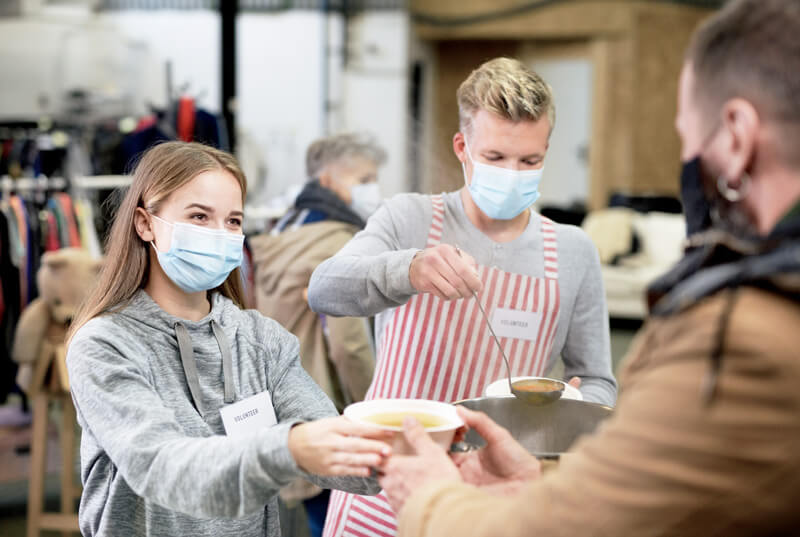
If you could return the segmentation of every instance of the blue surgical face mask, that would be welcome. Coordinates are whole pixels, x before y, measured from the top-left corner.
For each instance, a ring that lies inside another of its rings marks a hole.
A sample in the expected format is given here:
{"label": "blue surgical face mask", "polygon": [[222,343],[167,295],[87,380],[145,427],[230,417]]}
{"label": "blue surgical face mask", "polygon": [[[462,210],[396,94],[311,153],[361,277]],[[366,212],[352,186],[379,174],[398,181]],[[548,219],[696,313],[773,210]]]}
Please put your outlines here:
{"label": "blue surgical face mask", "polygon": [[243,258],[243,245],[244,235],[232,233],[224,230],[213,230],[185,223],[170,223],[154,215],[150,216],[172,227],[172,237],[169,250],[165,252],[160,251],[153,245],[160,265],[169,278],[182,289],[189,293],[204,291],[216,288],[223,283],[234,269],[240,266]]}
{"label": "blue surgical face mask", "polygon": [[[473,166],[472,182],[467,185],[473,200],[484,213],[492,219],[505,220],[513,219],[527,209],[539,199],[540,194],[538,190],[544,169],[526,170],[513,170],[477,162],[473,159],[465,136],[466,152]],[[462,164],[466,183],[466,167]]]}

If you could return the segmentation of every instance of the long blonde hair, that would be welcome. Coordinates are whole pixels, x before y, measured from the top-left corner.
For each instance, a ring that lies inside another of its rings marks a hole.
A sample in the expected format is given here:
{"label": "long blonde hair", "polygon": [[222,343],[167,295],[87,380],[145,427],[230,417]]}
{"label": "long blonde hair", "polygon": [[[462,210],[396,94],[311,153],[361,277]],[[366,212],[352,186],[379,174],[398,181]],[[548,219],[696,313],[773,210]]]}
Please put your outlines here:
{"label": "long blonde hair", "polygon": [[[123,305],[141,288],[146,285],[149,272],[149,246],[137,235],[133,218],[137,208],[141,207],[151,214],[157,212],[162,204],[171,194],[201,173],[220,169],[228,172],[236,178],[241,187],[243,204],[246,194],[246,179],[234,157],[227,153],[198,143],[166,142],[149,149],[141,158],[133,174],[132,183],[115,215],[114,221],[105,243],[106,260],[96,285],[76,314],[68,335],[68,343],[79,328],[91,319]],[[240,272],[237,267],[216,290],[242,308],[245,301]]]}

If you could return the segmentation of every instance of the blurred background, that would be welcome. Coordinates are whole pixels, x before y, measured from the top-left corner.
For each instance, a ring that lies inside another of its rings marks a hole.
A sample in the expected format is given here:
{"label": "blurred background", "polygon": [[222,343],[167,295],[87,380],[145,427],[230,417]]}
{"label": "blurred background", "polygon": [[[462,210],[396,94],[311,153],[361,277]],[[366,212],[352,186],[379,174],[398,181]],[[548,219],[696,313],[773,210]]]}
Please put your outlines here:
{"label": "blurred background", "polygon": [[[132,158],[154,140],[189,137],[232,151],[239,158],[250,182],[246,211],[248,233],[262,233],[283,215],[306,180],[305,150],[318,137],[345,132],[368,133],[389,156],[378,177],[383,196],[410,191],[429,193],[458,189],[463,183],[461,168],[452,151],[451,139],[457,128],[456,88],[483,61],[498,56],[517,57],[534,68],[554,88],[557,116],[537,208],[557,221],[583,226],[599,247],[610,312],[615,366],[645,314],[643,292],[647,284],[680,256],[684,230],[678,197],[679,143],[673,127],[678,76],[689,37],[696,24],[723,2],[715,0],[213,0],[0,0],[0,188],[4,204],[17,195],[46,207],[61,192],[82,205],[77,216],[91,223],[99,243],[114,209],[105,202],[125,182]],[[0,536],[25,535],[30,493],[45,498],[35,509],[63,510],[64,515],[46,515],[42,527],[73,527],[74,498],[66,498],[60,454],[65,454],[57,406],[39,433],[49,447],[36,469],[31,460],[31,408],[14,382],[14,366],[9,357],[16,316],[38,292],[32,287],[29,294],[2,311],[0,406]],[[305,527],[289,513],[283,527],[287,535],[304,535]],[[30,490],[31,471],[40,489]],[[37,524],[26,535],[41,534]]]}

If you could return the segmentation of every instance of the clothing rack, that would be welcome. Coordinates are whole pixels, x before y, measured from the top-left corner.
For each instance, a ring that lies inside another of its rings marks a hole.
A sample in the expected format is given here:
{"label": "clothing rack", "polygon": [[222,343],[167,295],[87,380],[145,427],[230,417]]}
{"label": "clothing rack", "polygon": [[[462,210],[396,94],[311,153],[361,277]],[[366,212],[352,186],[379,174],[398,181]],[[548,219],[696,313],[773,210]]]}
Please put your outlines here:
{"label": "clothing rack", "polygon": [[[0,191],[4,194],[15,192],[27,192],[41,190],[66,190],[70,183],[64,177],[57,177],[49,178],[45,176],[40,176],[36,178],[24,177],[14,179],[6,175],[0,178]],[[132,177],[127,175],[99,175],[97,176],[85,176],[77,177],[70,182],[74,190],[84,191],[126,188],[131,185]]]}
{"label": "clothing rack", "polygon": [[79,190],[99,190],[123,188],[129,187],[132,181],[132,177],[128,175],[97,175],[93,176],[86,176],[76,177],[72,183],[73,187]]}
{"label": "clothing rack", "polygon": [[57,190],[62,190],[66,188],[67,182],[64,178],[60,177],[49,178],[43,175],[36,178],[25,177],[14,179],[5,174],[0,180],[0,190],[5,195],[17,191]]}

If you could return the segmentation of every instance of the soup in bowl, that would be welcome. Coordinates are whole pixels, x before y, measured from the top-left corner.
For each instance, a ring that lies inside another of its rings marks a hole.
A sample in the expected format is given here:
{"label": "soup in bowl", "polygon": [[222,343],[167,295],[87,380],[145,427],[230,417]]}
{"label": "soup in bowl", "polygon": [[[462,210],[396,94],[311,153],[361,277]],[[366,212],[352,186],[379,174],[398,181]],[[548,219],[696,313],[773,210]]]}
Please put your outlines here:
{"label": "soup in bowl", "polygon": [[403,433],[403,424],[406,417],[412,417],[422,424],[426,431],[437,444],[448,450],[453,440],[456,430],[464,425],[463,421],[458,414],[454,405],[435,401],[415,399],[378,399],[354,403],[345,408],[344,416],[355,422],[376,426],[385,430],[395,431],[391,445],[394,454],[408,454],[413,453],[413,449],[407,442]]}

